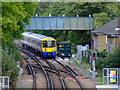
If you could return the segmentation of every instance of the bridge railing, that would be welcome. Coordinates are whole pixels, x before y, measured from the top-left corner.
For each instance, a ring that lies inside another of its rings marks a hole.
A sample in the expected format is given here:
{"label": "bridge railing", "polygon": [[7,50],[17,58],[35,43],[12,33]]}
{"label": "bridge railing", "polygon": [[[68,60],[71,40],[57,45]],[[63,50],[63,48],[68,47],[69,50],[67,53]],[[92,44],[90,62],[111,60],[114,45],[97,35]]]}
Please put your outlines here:
{"label": "bridge railing", "polygon": [[93,30],[94,28],[94,18],[92,17],[58,17],[54,16],[52,17],[36,17],[30,18],[30,25],[26,25],[25,28],[26,26],[25,30]]}

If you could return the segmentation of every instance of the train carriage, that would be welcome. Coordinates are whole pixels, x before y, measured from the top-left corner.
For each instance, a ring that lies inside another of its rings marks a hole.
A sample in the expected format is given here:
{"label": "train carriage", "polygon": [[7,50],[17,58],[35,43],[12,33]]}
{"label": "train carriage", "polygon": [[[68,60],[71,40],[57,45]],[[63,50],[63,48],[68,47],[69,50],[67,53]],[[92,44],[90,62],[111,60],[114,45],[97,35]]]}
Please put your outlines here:
{"label": "train carriage", "polygon": [[43,57],[48,57],[49,58],[50,57],[55,58],[57,50],[57,46],[56,41],[54,38],[45,36],[46,35],[42,35],[29,32],[25,32],[21,34],[23,35],[23,40],[21,41],[24,48],[28,48],[34,50],[32,51],[39,52],[41,54],[42,54]]}

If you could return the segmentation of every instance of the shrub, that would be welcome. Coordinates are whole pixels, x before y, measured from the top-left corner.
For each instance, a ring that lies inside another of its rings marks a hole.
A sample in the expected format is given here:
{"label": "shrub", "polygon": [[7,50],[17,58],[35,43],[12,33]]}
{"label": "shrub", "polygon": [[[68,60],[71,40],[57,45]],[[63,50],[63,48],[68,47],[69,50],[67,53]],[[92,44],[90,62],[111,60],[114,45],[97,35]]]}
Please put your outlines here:
{"label": "shrub", "polygon": [[13,84],[17,78],[18,77],[19,67],[18,69],[17,64],[12,54],[9,55],[8,52],[4,51],[2,53],[2,75],[5,76],[9,76],[10,78],[10,84]]}
{"label": "shrub", "polygon": [[15,84],[17,78],[19,73],[19,68],[17,66],[17,61],[21,61],[22,59],[21,55],[20,55],[18,50],[16,46],[15,47],[15,43],[11,43],[11,45],[7,46],[7,45],[3,47],[5,47],[3,51],[2,49],[2,75],[5,76],[9,76],[10,78],[10,85],[13,84]]}
{"label": "shrub", "polygon": [[114,53],[109,54],[105,59],[107,62],[107,66],[105,67],[110,68],[118,68],[119,67],[120,69],[120,50],[116,49],[115,48]]}
{"label": "shrub", "polygon": [[104,51],[97,51],[97,57],[101,57],[102,58],[106,57],[108,53],[106,49],[102,50]]}
{"label": "shrub", "polygon": [[98,57],[96,61],[96,69],[98,70],[102,70],[104,68],[120,68],[120,50],[116,49],[115,48],[114,53],[109,54],[104,58]]}

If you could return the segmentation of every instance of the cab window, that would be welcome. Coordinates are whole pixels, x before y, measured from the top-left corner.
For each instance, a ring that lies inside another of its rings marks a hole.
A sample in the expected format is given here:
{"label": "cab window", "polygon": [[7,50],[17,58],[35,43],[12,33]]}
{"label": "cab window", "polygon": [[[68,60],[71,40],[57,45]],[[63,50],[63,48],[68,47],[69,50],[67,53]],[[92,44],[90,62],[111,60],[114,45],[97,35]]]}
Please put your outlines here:
{"label": "cab window", "polygon": [[52,43],[51,47],[55,47],[55,41],[52,41]]}
{"label": "cab window", "polygon": [[55,47],[55,41],[43,41],[43,47],[49,47],[47,48],[54,47]]}
{"label": "cab window", "polygon": [[45,41],[43,41],[43,47],[47,47],[47,42]]}

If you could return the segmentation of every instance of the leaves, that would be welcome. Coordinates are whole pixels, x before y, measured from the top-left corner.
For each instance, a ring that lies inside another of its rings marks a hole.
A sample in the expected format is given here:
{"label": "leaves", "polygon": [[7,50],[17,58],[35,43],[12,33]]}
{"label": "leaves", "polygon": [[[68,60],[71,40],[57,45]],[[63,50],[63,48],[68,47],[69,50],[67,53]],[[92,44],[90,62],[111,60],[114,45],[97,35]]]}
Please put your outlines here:
{"label": "leaves", "polygon": [[24,30],[24,24],[23,22],[27,23],[28,25],[29,23],[30,16],[31,18],[35,13],[34,14],[36,7],[37,3],[29,2],[3,2],[2,5],[2,39],[3,47],[6,42],[9,45],[13,39],[14,40],[15,38],[19,39],[17,38],[21,38],[21,34]]}

